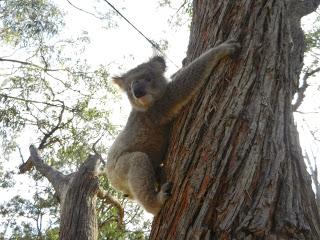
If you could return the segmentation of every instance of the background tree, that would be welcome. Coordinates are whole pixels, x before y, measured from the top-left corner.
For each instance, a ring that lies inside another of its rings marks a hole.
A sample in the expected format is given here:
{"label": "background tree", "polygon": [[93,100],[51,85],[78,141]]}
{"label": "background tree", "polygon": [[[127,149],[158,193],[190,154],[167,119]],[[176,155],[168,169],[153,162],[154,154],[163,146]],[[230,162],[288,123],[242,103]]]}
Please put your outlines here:
{"label": "background tree", "polygon": [[298,140],[298,134],[293,119],[292,99],[299,86],[299,79],[305,47],[303,32],[300,27],[300,18],[317,9],[320,1],[208,1],[195,1],[193,3],[193,15],[187,61],[191,61],[212,45],[220,41],[232,38],[238,39],[243,47],[238,59],[224,61],[218,68],[214,70],[210,79],[199,95],[174,124],[167,158],[165,164],[169,180],[174,182],[173,197],[166,204],[161,213],[154,221],[150,239],[314,239],[320,239],[320,218],[311,186],[311,180],[306,170]]}

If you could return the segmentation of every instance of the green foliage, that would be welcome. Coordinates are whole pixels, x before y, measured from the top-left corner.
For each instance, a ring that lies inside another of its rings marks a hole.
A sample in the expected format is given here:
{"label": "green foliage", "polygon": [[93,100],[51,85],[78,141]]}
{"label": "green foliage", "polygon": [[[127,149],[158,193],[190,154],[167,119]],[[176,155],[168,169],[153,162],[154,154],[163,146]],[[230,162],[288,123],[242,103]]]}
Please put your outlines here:
{"label": "green foliage", "polygon": [[59,228],[57,227],[53,228],[51,228],[46,231],[45,234],[45,239],[48,240],[55,240],[59,239]]}
{"label": "green foliage", "polygon": [[49,1],[45,0],[7,0],[5,1],[0,1],[0,15],[2,19],[0,26],[0,39],[7,43],[15,45],[21,44],[26,45],[30,44],[30,38],[37,42],[41,42],[42,39],[51,37],[57,33],[61,25],[63,25],[63,17],[61,11]]}
{"label": "green foliage", "polygon": [[169,20],[169,22],[170,26],[174,28],[178,28],[189,22],[189,18],[191,18],[192,14],[192,1],[188,0],[179,1],[165,0],[160,0],[159,2],[159,6],[162,7],[168,7],[175,10],[175,12]]}
{"label": "green foliage", "polygon": [[319,49],[320,47],[320,15],[318,14],[312,25],[313,26],[311,30],[305,33],[306,47],[306,52],[308,52],[312,50],[313,49]]}
{"label": "green foliage", "polygon": [[[6,203],[0,206],[0,215],[4,225],[6,225],[6,228],[12,230],[11,239],[39,239],[47,232],[52,234],[50,230],[52,228],[57,227],[57,221],[51,221],[51,219],[55,219],[56,214],[58,213],[57,202],[53,195],[51,194],[51,190],[47,189],[43,192],[36,192],[34,196],[32,201],[16,196]],[[50,229],[43,229],[41,222],[44,217],[48,218],[48,222],[50,227]],[[37,228],[32,227],[32,222],[36,223]]]}
{"label": "green foliage", "polygon": [[13,187],[14,185],[14,181],[12,179],[14,172],[12,171],[4,171],[3,168],[2,164],[0,162],[0,188],[4,188],[2,189]]}
{"label": "green foliage", "polygon": [[[18,130],[22,127],[23,127],[25,123],[23,122],[21,118],[19,109],[18,109],[14,106],[7,105],[4,109],[0,109],[0,122],[2,126],[2,129],[10,127],[14,129]],[[4,102],[3,102],[4,104],[6,103]],[[5,135],[5,132],[4,133]]]}
{"label": "green foliage", "polygon": [[314,29],[314,30],[310,32],[305,35],[306,39],[307,49],[307,51],[309,51],[313,48],[319,48],[320,46],[320,29],[318,28],[319,29]]}

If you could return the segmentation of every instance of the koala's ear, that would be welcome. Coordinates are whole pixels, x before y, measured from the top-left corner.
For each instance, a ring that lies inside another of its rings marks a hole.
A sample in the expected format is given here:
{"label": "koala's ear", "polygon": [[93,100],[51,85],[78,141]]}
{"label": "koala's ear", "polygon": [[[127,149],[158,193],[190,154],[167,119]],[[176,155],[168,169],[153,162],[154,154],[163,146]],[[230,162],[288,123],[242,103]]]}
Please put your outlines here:
{"label": "koala's ear", "polygon": [[120,88],[124,90],[125,88],[125,80],[124,78],[119,76],[116,76],[112,78],[113,83],[114,83],[120,87]]}
{"label": "koala's ear", "polygon": [[163,57],[161,56],[156,56],[150,59],[151,64],[152,63],[154,63],[158,65],[163,73],[166,69],[166,63]]}

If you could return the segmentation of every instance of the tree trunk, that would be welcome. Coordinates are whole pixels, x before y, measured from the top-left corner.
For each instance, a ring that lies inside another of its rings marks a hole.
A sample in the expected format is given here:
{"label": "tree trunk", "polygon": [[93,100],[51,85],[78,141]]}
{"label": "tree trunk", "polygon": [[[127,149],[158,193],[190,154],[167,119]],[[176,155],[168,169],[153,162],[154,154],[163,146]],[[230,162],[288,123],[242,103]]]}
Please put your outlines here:
{"label": "tree trunk", "polygon": [[99,188],[99,182],[96,169],[99,163],[97,155],[91,155],[85,163],[80,168],[69,181],[64,201],[61,204],[60,234],[60,240],[94,240],[98,239],[98,229],[96,209],[96,201]]}
{"label": "tree trunk", "polygon": [[30,148],[30,161],[32,166],[35,166],[36,170],[40,172],[51,183],[55,190],[61,206],[59,240],[94,240],[98,239],[98,229],[96,209],[96,203],[97,195],[112,202],[110,198],[102,193],[99,188],[98,167],[100,163],[100,159],[98,155],[90,155],[86,161],[80,166],[79,170],[68,175],[63,174],[47,164],[43,160],[38,153],[38,149],[31,145]]}
{"label": "tree trunk", "polygon": [[225,60],[216,68],[198,95],[174,123],[168,152],[165,164],[167,178],[174,183],[173,194],[154,221],[150,237],[152,239],[320,239],[320,218],[311,184],[302,156],[296,128],[293,118],[291,102],[298,85],[299,76],[302,66],[304,47],[303,33],[300,27],[300,18],[316,9],[320,0],[241,0],[235,1],[215,0],[194,0],[190,40],[187,55],[187,61],[191,61],[217,42],[235,38],[241,43],[242,49],[239,58]]}

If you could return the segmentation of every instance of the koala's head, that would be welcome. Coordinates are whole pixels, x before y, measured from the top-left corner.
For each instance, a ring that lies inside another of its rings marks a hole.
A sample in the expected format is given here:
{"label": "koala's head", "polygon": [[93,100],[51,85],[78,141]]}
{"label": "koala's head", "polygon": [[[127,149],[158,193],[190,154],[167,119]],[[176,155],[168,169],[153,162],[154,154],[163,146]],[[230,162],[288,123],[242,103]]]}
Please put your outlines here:
{"label": "koala's head", "polygon": [[166,66],[165,61],[162,57],[158,56],[151,58],[148,62],[138,65],[137,67],[118,77],[114,77],[113,80],[120,88],[126,92],[130,102],[133,108],[140,111],[145,111],[149,109],[154,103],[162,97],[165,92],[167,85],[167,81],[163,74],[165,70]]}

